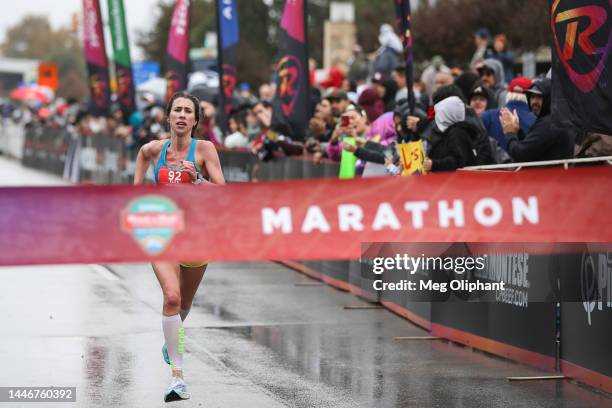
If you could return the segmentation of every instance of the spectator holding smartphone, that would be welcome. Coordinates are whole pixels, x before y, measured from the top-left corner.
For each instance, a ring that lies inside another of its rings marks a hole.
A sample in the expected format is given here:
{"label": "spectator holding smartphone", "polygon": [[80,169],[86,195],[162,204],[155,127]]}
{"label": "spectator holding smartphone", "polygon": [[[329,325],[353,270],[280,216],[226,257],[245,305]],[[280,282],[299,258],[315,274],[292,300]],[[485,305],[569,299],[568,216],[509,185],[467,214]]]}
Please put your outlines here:
{"label": "spectator holding smartphone", "polygon": [[333,133],[326,149],[328,157],[335,162],[339,162],[341,158],[342,148],[342,139],[347,136],[353,137],[357,141],[357,145],[365,143],[365,136],[369,128],[365,114],[353,105],[349,105],[342,116]]}

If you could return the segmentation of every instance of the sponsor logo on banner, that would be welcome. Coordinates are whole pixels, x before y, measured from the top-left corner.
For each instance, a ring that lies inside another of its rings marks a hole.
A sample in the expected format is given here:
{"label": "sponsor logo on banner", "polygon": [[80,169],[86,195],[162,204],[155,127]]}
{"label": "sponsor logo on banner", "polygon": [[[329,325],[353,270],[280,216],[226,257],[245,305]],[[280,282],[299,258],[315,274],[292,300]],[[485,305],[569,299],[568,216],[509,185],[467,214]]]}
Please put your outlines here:
{"label": "sponsor logo on banner", "polygon": [[529,289],[531,286],[529,279],[529,254],[525,253],[520,253],[516,254],[491,254],[486,257],[486,268],[475,272],[475,277],[493,282],[504,282],[505,286],[503,291],[496,291],[495,296],[496,302],[508,304],[517,307],[528,308],[529,302]]}
{"label": "sponsor logo on banner", "polygon": [[612,313],[612,252],[596,254],[585,253],[582,258],[580,275],[581,293],[583,302],[583,306],[587,315],[587,320],[590,327],[591,323],[591,314],[596,310],[603,311],[605,305]]}
{"label": "sponsor logo on banner", "polygon": [[284,115],[287,116],[293,111],[300,91],[303,74],[303,68],[299,58],[293,55],[287,55],[280,59],[277,65],[277,71],[280,83],[278,93],[281,103],[281,107]]}
{"label": "sponsor logo on banner", "polygon": [[161,196],[150,195],[138,198],[130,202],[127,206],[121,213],[121,227],[124,232],[130,234],[147,254],[151,255],[158,255],[165,249],[175,235],[184,230],[184,213],[172,200]]}
{"label": "sponsor logo on banner", "polygon": [[107,88],[105,79],[98,74],[95,73],[90,75],[89,79],[90,87],[92,94],[92,98],[94,101],[96,107],[105,107],[106,103]]}
{"label": "sponsor logo on banner", "polygon": [[[222,70],[223,72],[222,81],[224,94],[228,101],[231,101],[233,94],[236,84],[236,68],[229,64],[223,64]],[[225,105],[226,112],[230,112],[232,108],[231,102],[230,102]]]}
{"label": "sponsor logo on banner", "polygon": [[166,84],[166,92],[165,101],[169,101],[172,96],[177,92],[180,91],[180,80],[179,75],[175,70],[170,70],[165,74]]}
{"label": "sponsor logo on banner", "polygon": [[123,106],[132,106],[132,74],[129,68],[122,67],[118,67],[116,75],[117,77],[117,94]]}
{"label": "sponsor logo on banner", "polygon": [[[612,36],[609,32],[602,35],[599,31],[603,29],[610,31],[610,24],[606,24],[608,13],[606,8],[594,4],[563,10],[560,4],[566,5],[570,1],[555,0],[552,5],[550,22],[556,49],[565,70],[572,81],[581,92],[587,93],[593,90],[606,66],[607,58],[612,47]],[[581,72],[580,66],[584,66],[585,59],[589,62],[588,66],[593,68],[588,72]],[[565,38],[559,38],[563,31],[565,29]],[[595,37],[606,40],[594,42]]]}

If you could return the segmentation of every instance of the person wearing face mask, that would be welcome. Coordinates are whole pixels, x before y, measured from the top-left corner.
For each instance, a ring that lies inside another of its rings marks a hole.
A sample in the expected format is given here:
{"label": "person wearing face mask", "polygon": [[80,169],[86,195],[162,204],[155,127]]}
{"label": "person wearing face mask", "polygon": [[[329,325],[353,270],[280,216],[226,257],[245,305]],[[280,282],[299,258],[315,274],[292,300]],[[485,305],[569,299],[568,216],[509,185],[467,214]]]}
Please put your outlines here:
{"label": "person wearing face mask", "polygon": [[521,128],[521,119],[516,110],[511,111],[507,108],[501,109],[499,117],[505,137],[507,146],[507,152],[515,162],[524,162],[567,159],[573,157],[574,144],[573,135],[567,128],[559,128],[554,126],[551,119],[551,80],[546,78],[534,82],[526,92],[530,109],[537,118],[526,134]]}
{"label": "person wearing face mask", "polygon": [[[221,185],[225,183],[217,151],[210,141],[197,140],[192,137],[200,119],[199,100],[194,96],[181,91],[172,96],[166,109],[167,122],[170,128],[170,139],[151,141],[143,146],[137,154],[134,185],[144,185],[145,175],[150,165],[154,165],[155,183],[160,185],[191,184],[200,186]],[[186,318],[207,266],[207,262],[198,261],[177,263],[169,262],[153,262],[152,267],[161,287],[163,295],[162,326],[165,342],[162,351],[164,359],[171,367],[172,381],[164,396],[166,402],[189,398],[183,375],[183,363],[184,335],[183,322]],[[206,171],[211,181],[205,180],[202,175]]]}

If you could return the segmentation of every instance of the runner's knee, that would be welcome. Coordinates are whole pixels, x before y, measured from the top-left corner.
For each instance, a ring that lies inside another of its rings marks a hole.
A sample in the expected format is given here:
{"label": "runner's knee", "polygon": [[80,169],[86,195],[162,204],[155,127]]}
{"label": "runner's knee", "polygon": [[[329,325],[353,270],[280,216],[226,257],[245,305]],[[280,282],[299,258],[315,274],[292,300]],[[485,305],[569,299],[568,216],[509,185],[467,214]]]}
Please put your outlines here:
{"label": "runner's knee", "polygon": [[181,306],[181,299],[180,292],[177,290],[170,290],[164,293],[164,307],[165,309],[176,310],[178,314],[178,310]]}

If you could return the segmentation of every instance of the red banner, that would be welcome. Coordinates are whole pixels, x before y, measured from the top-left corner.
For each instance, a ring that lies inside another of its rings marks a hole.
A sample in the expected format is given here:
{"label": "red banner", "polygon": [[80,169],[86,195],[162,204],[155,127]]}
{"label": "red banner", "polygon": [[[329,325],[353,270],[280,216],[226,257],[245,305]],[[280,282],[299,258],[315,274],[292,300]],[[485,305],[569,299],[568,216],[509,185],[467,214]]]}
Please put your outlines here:
{"label": "red banner", "polygon": [[612,167],[594,167],[567,170],[549,169],[513,173],[497,172],[459,172],[418,177],[398,177],[349,180],[314,180],[232,185],[215,187],[185,185],[169,186],[92,186],[0,189],[0,265],[71,263],[101,263],[166,260],[357,259],[360,255],[360,243],[383,241],[426,242],[612,242]]}
{"label": "red banner", "polygon": [[166,94],[165,98],[167,102],[175,92],[181,91],[187,88],[187,80],[189,69],[189,41],[191,0],[176,0],[171,22],[168,35],[168,41],[166,49],[165,64]]}
{"label": "red banner", "polygon": [[90,110],[93,114],[103,116],[108,114],[110,106],[110,80],[108,70],[108,63],[105,48],[102,18],[101,19],[100,5],[98,0],[83,0],[83,46],[88,74],[88,81],[90,92]]}

